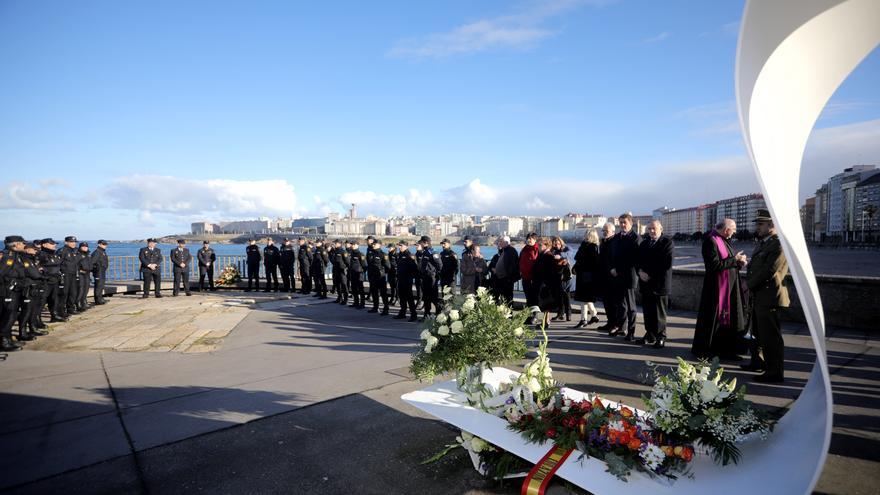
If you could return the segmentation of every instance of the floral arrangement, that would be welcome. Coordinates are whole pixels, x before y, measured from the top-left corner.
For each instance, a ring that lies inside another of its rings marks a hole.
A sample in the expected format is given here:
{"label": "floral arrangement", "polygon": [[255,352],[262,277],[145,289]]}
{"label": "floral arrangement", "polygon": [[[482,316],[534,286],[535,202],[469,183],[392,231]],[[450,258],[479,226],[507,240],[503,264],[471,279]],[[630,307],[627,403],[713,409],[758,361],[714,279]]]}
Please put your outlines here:
{"label": "floral arrangement", "polygon": [[221,272],[216,282],[217,285],[224,286],[231,286],[236,284],[241,281],[241,274],[235,266],[231,265],[227,265]]}
{"label": "floral arrangement", "polygon": [[462,448],[468,452],[475,468],[481,475],[492,478],[500,483],[509,478],[521,478],[527,475],[531,463],[464,430],[461,430],[454,443],[446,446],[443,450],[425,460],[421,464],[428,464],[439,460],[456,448]]}
{"label": "floral arrangement", "polygon": [[648,412],[653,415],[652,424],[655,429],[670,438],[683,442],[697,442],[707,448],[715,461],[724,465],[738,462],[741,453],[735,445],[753,434],[765,439],[772,429],[772,424],[745,399],[745,387],[736,388],[736,379],[726,381],[722,379],[723,371],[716,357],[711,363],[703,362],[695,366],[679,358],[676,371],[667,375],[662,374],[655,368],[656,381],[649,398],[643,397]]}
{"label": "floral arrangement", "polygon": [[497,304],[485,288],[480,288],[475,295],[454,295],[449,287],[445,287],[443,295],[443,311],[434,317],[426,319],[421,334],[422,344],[412,356],[410,370],[414,376],[421,380],[431,380],[436,375],[451,371],[466,373],[469,367],[475,365],[488,367],[505,362],[522,358],[527,350],[526,341],[533,337],[533,332],[523,327],[527,314],[523,311],[515,312],[506,304]]}

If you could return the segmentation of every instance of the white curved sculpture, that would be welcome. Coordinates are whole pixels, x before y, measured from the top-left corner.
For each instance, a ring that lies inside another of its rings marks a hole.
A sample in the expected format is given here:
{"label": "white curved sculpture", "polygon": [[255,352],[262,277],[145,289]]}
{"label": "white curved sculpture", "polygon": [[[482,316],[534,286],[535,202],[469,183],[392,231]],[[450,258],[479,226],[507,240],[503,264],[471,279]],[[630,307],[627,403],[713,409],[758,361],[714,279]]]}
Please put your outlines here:
{"label": "white curved sculpture", "polygon": [[800,397],[779,423],[773,437],[756,451],[744,452],[744,458],[765,457],[767,473],[753,485],[763,493],[810,493],[818,480],[826,458],[831,435],[833,406],[825,343],[823,311],[813,270],[801,230],[798,196],[800,170],[804,149],[814,124],[833,93],[862,60],[880,43],[880,0],[749,0],[742,21],[737,55],[736,86],[738,108],[743,134],[765,198],[781,236],[783,246],[817,353],[817,358],[808,382]]}

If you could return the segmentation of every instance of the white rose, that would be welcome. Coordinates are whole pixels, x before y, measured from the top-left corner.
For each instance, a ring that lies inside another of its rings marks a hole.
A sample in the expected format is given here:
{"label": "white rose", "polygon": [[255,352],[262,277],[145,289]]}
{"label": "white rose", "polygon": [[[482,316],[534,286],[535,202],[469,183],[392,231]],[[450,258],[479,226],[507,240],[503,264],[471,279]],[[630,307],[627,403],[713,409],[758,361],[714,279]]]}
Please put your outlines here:
{"label": "white rose", "polygon": [[448,326],[444,325],[441,325],[438,330],[438,334],[441,336],[445,336],[449,334],[450,330]]}
{"label": "white rose", "polygon": [[478,453],[483,451],[487,449],[488,445],[484,440],[478,437],[474,436],[470,442],[471,448],[473,452]]}
{"label": "white rose", "polygon": [[513,332],[516,337],[520,337],[523,335],[524,331],[522,327],[515,328]]}
{"label": "white rose", "polygon": [[451,310],[449,313],[449,317],[452,321],[456,321],[460,319],[460,315],[458,310]]}
{"label": "white rose", "polygon": [[452,333],[456,334],[460,333],[463,329],[463,325],[461,321],[454,321],[451,325],[451,329]]}
{"label": "white rose", "polygon": [[537,378],[533,377],[529,379],[527,386],[533,393],[538,393],[541,389],[541,385]]}
{"label": "white rose", "polygon": [[478,297],[482,297],[486,295],[488,293],[488,289],[485,287],[479,287],[477,290],[477,295]]}
{"label": "white rose", "polygon": [[436,319],[438,323],[443,324],[444,324],[447,322],[447,318],[446,314],[442,313],[438,315],[437,315]]}
{"label": "white rose", "polygon": [[425,353],[430,353],[433,347],[437,345],[439,341],[438,340],[437,338],[432,335],[426,339]]}
{"label": "white rose", "polygon": [[428,337],[432,335],[431,334],[429,330],[423,330],[420,335],[420,338],[423,340],[428,340]]}
{"label": "white rose", "polygon": [[462,306],[462,311],[466,312],[471,311],[476,308],[475,307],[475,302],[472,299],[466,300]]}

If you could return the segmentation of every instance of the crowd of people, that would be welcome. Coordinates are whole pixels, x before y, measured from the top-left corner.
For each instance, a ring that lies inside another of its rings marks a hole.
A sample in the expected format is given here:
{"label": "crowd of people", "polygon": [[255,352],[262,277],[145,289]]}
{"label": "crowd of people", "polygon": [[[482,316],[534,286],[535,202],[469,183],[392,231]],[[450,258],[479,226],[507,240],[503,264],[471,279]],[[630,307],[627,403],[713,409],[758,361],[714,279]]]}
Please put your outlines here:
{"label": "crowd of people", "polygon": [[[487,261],[470,237],[463,237],[464,250],[459,258],[448,239],[443,239],[436,253],[429,236],[422,236],[412,250],[405,239],[384,249],[380,241],[369,235],[364,254],[357,240],[284,240],[279,248],[270,237],[262,250],[252,238],[246,247],[247,291],[260,290],[262,265],[265,280],[264,291],[310,294],[322,299],[335,292],[337,303],[361,310],[371,301],[370,312],[388,316],[390,306],[399,303],[398,319],[418,320],[417,311],[423,310],[422,320],[441,311],[441,291],[458,283],[460,293],[470,294],[485,286],[499,301],[513,302],[514,286],[521,281],[531,324],[547,326],[572,320],[572,303],[582,305],[576,329],[599,323],[596,301],[603,300],[607,321],[596,329],[655,349],[665,347],[668,300],[671,291],[674,245],[657,219],[649,223],[642,238],[633,231],[633,216],[625,213],[618,218],[619,229],[611,222],[604,224],[601,235],[591,228],[575,251],[560,238],[527,234],[525,246],[518,253],[506,235],[496,239],[497,252]],[[691,352],[697,357],[736,360],[749,351],[752,360],[742,368],[762,373],[760,381],[783,381],[783,343],[777,310],[790,304],[783,280],[787,274],[786,261],[769,212],[759,209],[755,229],[760,242],[750,261],[742,251],[734,253],[730,241],[737,229],[734,220],[724,219],[706,236],[701,250],[706,271]],[[6,250],[0,253],[3,304],[0,308],[0,350],[13,351],[46,332],[42,314],[46,308],[51,322],[62,322],[88,309],[87,296],[91,278],[94,282],[94,304],[105,304],[103,289],[109,264],[105,241],[99,241],[94,252],[71,235],[60,250],[52,238],[27,243],[20,235],[5,238]],[[194,259],[200,268],[197,290],[214,290],[215,253],[206,240],[194,258],[182,238],[169,256],[173,272],[173,295],[191,295],[189,276]],[[154,239],[150,239],[138,254],[143,281],[143,297],[161,297],[163,255]],[[645,334],[636,339],[636,290],[641,296]],[[740,270],[749,264],[745,288],[740,287]],[[330,270],[333,284],[328,287],[325,274]],[[18,335],[13,339],[12,329],[18,323]],[[295,287],[298,272],[301,288]]]}

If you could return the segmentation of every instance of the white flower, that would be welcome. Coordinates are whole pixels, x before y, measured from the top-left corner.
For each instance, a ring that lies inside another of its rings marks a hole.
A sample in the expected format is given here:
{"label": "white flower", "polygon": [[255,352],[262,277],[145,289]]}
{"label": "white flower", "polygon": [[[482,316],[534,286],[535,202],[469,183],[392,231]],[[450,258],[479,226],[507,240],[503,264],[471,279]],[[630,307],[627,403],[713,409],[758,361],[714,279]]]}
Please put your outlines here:
{"label": "white flower", "polygon": [[430,353],[433,347],[437,345],[439,341],[437,338],[432,335],[430,335],[426,340],[425,351],[426,353]]}
{"label": "white flower", "polygon": [[523,335],[524,331],[522,327],[515,328],[513,332],[516,337],[520,337]]}
{"label": "white flower", "polygon": [[467,312],[471,311],[475,309],[475,301],[472,299],[467,299],[463,304],[461,308],[462,312]]}
{"label": "white flower", "polygon": [[456,321],[460,319],[460,315],[458,310],[451,310],[449,313],[449,317],[452,321]]}
{"label": "white flower", "polygon": [[452,293],[452,287],[450,286],[444,286],[443,289],[443,294],[448,294]]}
{"label": "white flower", "polygon": [[512,313],[512,311],[509,306],[503,305],[501,306],[500,307],[500,311],[502,315],[506,318],[507,318],[511,317]]}
{"label": "white flower", "polygon": [[714,382],[710,381],[704,381],[700,390],[700,398],[703,403],[707,403],[712,402],[719,398],[720,391],[718,387]]}
{"label": "white flower", "polygon": [[623,431],[624,427],[622,421],[612,421],[608,423],[608,429],[613,430],[619,431]]}
{"label": "white flower", "polygon": [[662,466],[662,464],[666,456],[660,447],[653,444],[647,444],[643,449],[640,455],[644,461],[647,468],[653,471]]}
{"label": "white flower", "polygon": [[438,330],[438,334],[441,336],[445,336],[449,334],[450,330],[448,326],[444,325],[441,325]]}
{"label": "white flower", "polygon": [[489,444],[482,439],[478,437],[474,436],[470,442],[472,452],[479,453],[489,448]]}
{"label": "white flower", "polygon": [[477,290],[477,297],[483,297],[488,294],[488,289],[485,287],[479,287]]}
{"label": "white flower", "polygon": [[463,329],[463,325],[461,321],[453,321],[451,325],[451,331],[453,334],[457,334],[461,332]]}
{"label": "white flower", "polygon": [[446,314],[444,313],[442,313],[438,315],[437,314],[436,321],[441,324],[445,324],[447,322],[448,318]]}
{"label": "white flower", "polygon": [[420,335],[420,338],[423,340],[429,340],[427,339],[431,336],[431,332],[428,330],[423,330]]}
{"label": "white flower", "polygon": [[527,383],[527,387],[534,393],[538,393],[541,389],[542,388],[540,382],[535,377],[531,377]]}

